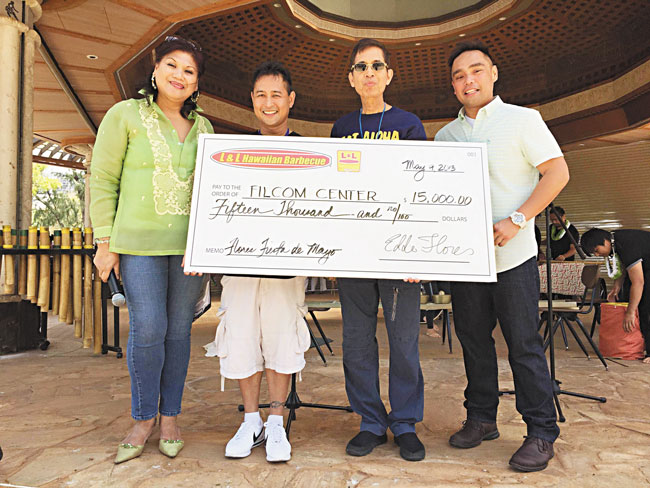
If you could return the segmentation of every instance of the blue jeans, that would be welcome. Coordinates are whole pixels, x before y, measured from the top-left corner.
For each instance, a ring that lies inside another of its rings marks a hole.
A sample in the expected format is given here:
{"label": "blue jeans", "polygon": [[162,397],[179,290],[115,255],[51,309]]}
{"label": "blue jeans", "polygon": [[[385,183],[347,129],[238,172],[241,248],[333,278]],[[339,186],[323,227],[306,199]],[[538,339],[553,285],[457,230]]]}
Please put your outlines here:
{"label": "blue jeans", "polygon": [[[419,360],[419,307],[420,285],[399,280],[338,278],[343,321],[343,356],[346,390],[352,409],[362,417],[360,430],[383,435],[389,427],[395,436],[415,431],[415,423],[422,421],[424,400],[423,389],[423,377]],[[378,348],[376,332],[379,299],[381,299],[388,336],[390,353],[389,372],[389,397],[392,413],[387,413],[380,396]]]}
{"label": "blue jeans", "polygon": [[494,340],[492,334],[498,320],[508,348],[508,357],[513,376],[516,394],[516,407],[527,425],[528,435],[553,442],[559,434],[549,371],[543,348],[542,338],[538,331],[539,274],[534,257],[517,267],[497,274],[497,283],[478,283],[456,282],[451,284],[452,301],[456,333],[462,346],[467,380],[464,405],[467,410],[467,418],[487,423],[496,422],[499,397],[497,359]]}
{"label": "blue jeans", "polygon": [[148,420],[160,414],[167,416],[175,416],[181,413],[181,403],[190,354],[190,335],[195,305],[201,292],[204,278],[197,276],[185,276],[181,267],[182,256],[144,256],[124,254],[120,256],[120,268],[129,314],[130,325],[127,352],[127,360],[131,381],[132,417],[136,420]]}

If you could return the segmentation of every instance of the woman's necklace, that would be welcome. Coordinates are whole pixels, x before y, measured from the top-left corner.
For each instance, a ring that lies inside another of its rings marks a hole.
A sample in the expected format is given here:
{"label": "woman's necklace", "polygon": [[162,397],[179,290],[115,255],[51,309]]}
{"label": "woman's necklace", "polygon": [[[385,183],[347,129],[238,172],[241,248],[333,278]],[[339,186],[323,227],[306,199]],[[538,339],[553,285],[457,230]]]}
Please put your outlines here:
{"label": "woman's necklace", "polygon": [[[362,117],[362,108],[360,108],[359,115],[359,137],[363,139]],[[384,102],[383,108],[380,119],[378,128],[376,134],[379,135],[380,133],[382,123],[386,108],[386,103]]]}

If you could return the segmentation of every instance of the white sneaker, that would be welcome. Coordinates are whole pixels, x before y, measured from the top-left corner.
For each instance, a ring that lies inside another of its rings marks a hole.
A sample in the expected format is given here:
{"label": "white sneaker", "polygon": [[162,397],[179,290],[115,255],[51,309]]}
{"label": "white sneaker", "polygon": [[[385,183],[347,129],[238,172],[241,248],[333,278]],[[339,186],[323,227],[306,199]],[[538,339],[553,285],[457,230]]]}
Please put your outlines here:
{"label": "white sneaker", "polygon": [[243,422],[235,435],[227,444],[225,451],[225,456],[231,458],[243,458],[249,456],[251,453],[252,448],[259,446],[265,442],[265,431],[263,425],[260,432],[256,434],[256,427],[254,423],[250,422]]}
{"label": "white sneaker", "polygon": [[289,461],[291,458],[291,446],[287,438],[285,430],[282,424],[271,424],[268,422],[264,424],[265,430],[267,461],[272,462],[278,462]]}

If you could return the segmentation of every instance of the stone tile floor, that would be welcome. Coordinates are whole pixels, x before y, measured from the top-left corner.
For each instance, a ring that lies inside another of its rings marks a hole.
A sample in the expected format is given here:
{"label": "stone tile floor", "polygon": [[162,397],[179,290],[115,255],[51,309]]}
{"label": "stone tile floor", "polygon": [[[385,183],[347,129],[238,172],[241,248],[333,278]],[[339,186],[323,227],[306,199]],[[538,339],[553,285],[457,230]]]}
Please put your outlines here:
{"label": "stone tile floor", "polygon": [[[417,430],[428,451],[425,461],[414,463],[403,461],[391,440],[366,457],[355,458],[345,455],[345,444],[358,430],[359,418],[353,413],[300,409],[291,430],[293,457],[289,463],[272,465],[266,462],[263,448],[256,449],[248,459],[234,460],[224,458],[224,446],[241,422],[237,384],[227,380],[225,392],[221,392],[217,360],[204,357],[202,346],[213,339],[215,329],[214,308],[193,327],[192,354],[180,423],[187,445],[177,459],[167,459],[157,451],[157,429],[140,458],[117,466],[112,463],[116,447],[131,425],[129,379],[125,359],[116,359],[115,353],[96,357],[73,336],[73,327],[50,320],[50,349],[0,357],[0,445],[5,453],[0,465],[0,486],[48,487],[307,487],[437,487],[484,486],[589,487],[604,486],[634,488],[650,486],[650,366],[631,361],[609,362],[609,372],[594,358],[588,361],[572,341],[567,352],[562,346],[557,354],[557,374],[565,389],[607,397],[606,404],[563,395],[559,398],[567,421],[561,425],[562,433],[555,445],[556,456],[546,471],[526,475],[512,471],[506,462],[522,442],[525,429],[511,396],[502,397],[498,420],[501,437],[470,450],[456,450],[446,442],[464,418],[462,404],[465,382],[462,358],[455,335],[453,355],[439,339],[427,336],[423,325],[421,339],[421,359],[425,382],[425,415]],[[346,404],[341,357],[341,329],[340,310],[319,313],[327,335],[333,339],[334,356],[328,356],[325,367],[314,350],[307,352],[307,364],[297,390],[303,401]],[[379,322],[381,390],[387,392],[388,354],[385,329]],[[497,331],[501,388],[512,387],[504,342]],[[127,328],[123,327],[122,340],[125,345]]]}

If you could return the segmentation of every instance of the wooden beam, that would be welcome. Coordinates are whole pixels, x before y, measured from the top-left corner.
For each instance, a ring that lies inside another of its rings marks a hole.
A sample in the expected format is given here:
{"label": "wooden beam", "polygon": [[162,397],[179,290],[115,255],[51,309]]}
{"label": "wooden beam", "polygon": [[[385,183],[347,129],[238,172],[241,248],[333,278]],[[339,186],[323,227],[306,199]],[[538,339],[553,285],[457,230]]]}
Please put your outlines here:
{"label": "wooden beam", "polygon": [[75,136],[63,139],[60,144],[62,148],[63,147],[76,144],[94,144],[96,139],[94,136]]}
{"label": "wooden beam", "polygon": [[[83,127],[82,128],[64,129],[40,129],[33,134],[37,137],[40,137],[41,134],[50,133],[65,133],[74,132],[78,133],[89,132],[87,128]],[[45,136],[42,137],[45,139],[53,140]]]}
{"label": "wooden beam", "polygon": [[69,30],[46,25],[41,25],[39,31],[63,35],[67,37],[76,38],[98,43],[103,44],[115,44],[124,47],[130,47],[131,44],[108,39],[81,33]]}
{"label": "wooden beam", "polygon": [[148,8],[136,3],[129,0],[107,0],[110,2],[121,6],[157,20],[161,20],[166,16],[158,11]]}
{"label": "wooden beam", "polygon": [[[112,93],[111,91],[101,90],[74,90],[79,94],[103,95],[111,95]],[[35,92],[54,93],[64,93],[62,89],[58,88],[35,87],[34,90]]]}
{"label": "wooden beam", "polygon": [[33,162],[38,163],[50,165],[70,168],[80,170],[85,170],[83,163],[74,161],[69,161],[46,157],[38,156],[33,156]]}
{"label": "wooden beam", "polygon": [[59,64],[60,67],[63,68],[77,71],[88,72],[104,74],[106,70],[98,68],[93,68],[82,66],[70,64]]}

